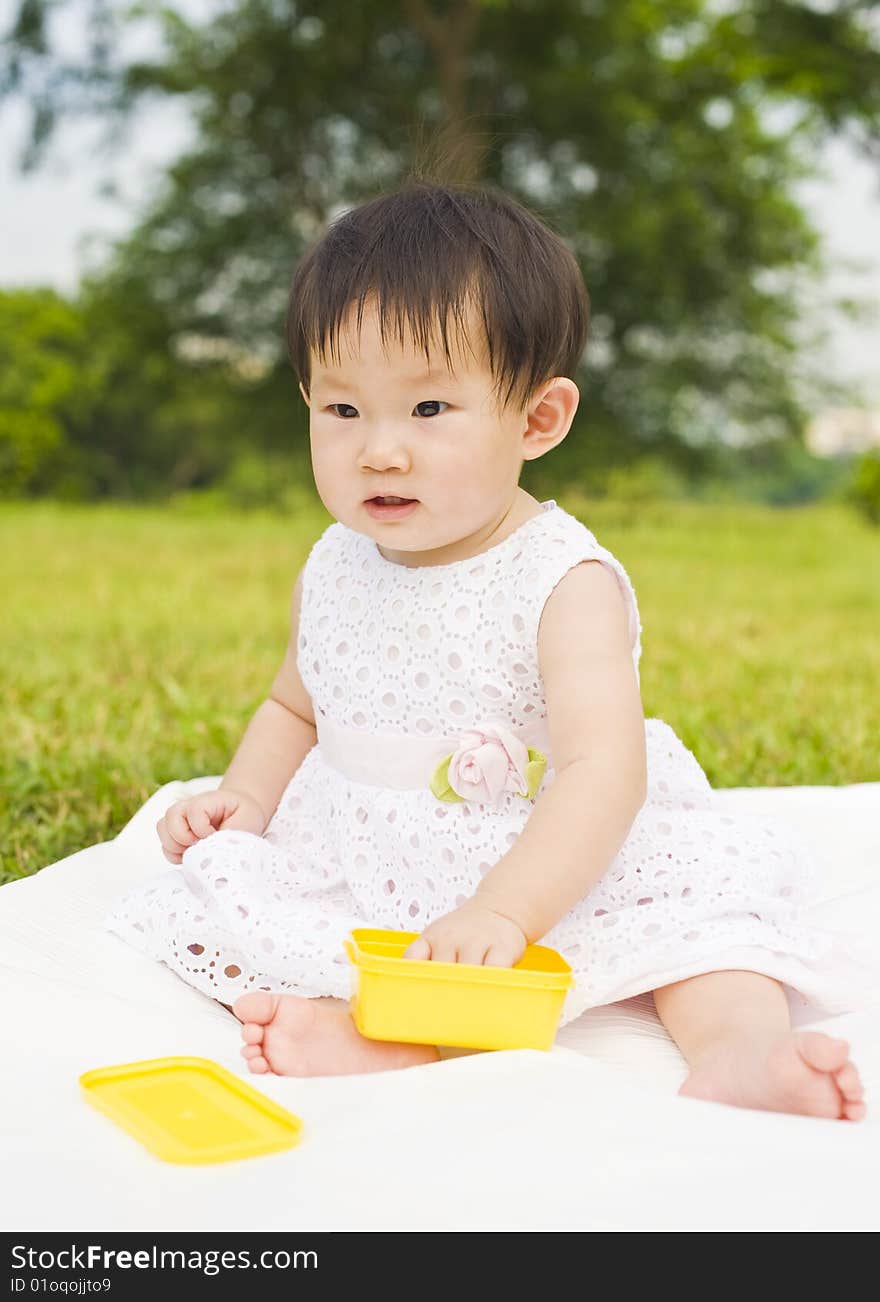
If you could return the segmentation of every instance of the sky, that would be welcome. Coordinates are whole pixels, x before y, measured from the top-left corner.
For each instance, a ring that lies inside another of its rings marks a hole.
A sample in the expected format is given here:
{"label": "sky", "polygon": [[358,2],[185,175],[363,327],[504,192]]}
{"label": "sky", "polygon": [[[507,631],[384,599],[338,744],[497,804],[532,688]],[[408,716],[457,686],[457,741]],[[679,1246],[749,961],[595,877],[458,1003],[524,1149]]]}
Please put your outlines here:
{"label": "sky", "polygon": [[[194,139],[191,123],[181,104],[156,102],[133,118],[124,150],[103,159],[97,154],[101,130],[99,122],[74,121],[61,127],[39,171],[24,178],[17,173],[15,164],[25,138],[30,113],[22,102],[10,101],[0,106],[0,286],[45,284],[64,292],[74,292],[80,272],[98,257],[101,236],[121,234],[131,227],[138,206],[156,185],[164,167]],[[824,240],[827,256],[835,269],[824,286],[816,286],[814,311],[833,327],[833,335],[823,358],[829,373],[851,387],[851,405],[880,405],[880,165],[867,163],[845,139],[832,141],[818,162],[822,177],[800,185],[798,193]],[[855,324],[829,312],[828,303],[834,294],[849,294],[864,300],[873,310],[874,320]],[[149,47],[146,29],[133,25],[128,38],[128,52],[144,53]],[[58,30],[74,48],[77,38],[75,19],[65,20],[62,13]],[[5,30],[14,7],[13,0],[0,0],[0,30]],[[185,0],[190,14],[209,8],[213,0]],[[119,196],[102,194],[101,185],[111,179]]]}

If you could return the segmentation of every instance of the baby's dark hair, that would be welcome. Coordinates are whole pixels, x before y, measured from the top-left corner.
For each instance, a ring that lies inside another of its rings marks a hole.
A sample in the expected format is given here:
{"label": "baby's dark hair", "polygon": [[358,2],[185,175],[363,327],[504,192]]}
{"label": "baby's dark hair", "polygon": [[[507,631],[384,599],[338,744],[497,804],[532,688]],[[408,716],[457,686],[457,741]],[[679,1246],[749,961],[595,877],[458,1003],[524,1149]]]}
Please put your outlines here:
{"label": "baby's dark hair", "polygon": [[[295,270],[289,297],[286,328],[289,357],[307,395],[310,391],[311,355],[336,357],[340,327],[356,301],[359,332],[365,301],[375,295],[383,345],[392,320],[402,343],[405,325],[430,364],[430,347],[438,324],[448,365],[452,365],[447,329],[450,312],[464,343],[468,303],[475,303],[482,320],[495,396],[501,411],[513,400],[522,409],[538,384],[558,374],[573,379],[586,345],[589,328],[589,297],[577,260],[561,237],[511,197],[489,186],[440,184],[420,178],[408,180],[396,190],[363,203],[339,216],[307,251]],[[506,384],[503,401],[497,398]]]}

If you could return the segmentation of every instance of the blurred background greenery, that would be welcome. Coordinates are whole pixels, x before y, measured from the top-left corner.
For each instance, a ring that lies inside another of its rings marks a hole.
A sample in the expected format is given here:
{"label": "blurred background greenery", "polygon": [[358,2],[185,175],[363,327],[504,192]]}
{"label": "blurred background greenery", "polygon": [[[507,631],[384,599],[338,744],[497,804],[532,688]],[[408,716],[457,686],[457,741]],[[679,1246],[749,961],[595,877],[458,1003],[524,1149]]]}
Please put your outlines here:
{"label": "blurred background greenery", "polygon": [[[578,257],[593,301],[593,327],[578,379],[584,396],[570,438],[534,469],[538,492],[576,481],[598,496],[629,490],[798,503],[846,493],[873,496],[855,455],[815,456],[803,437],[812,414],[852,400],[814,362],[823,322],[805,332],[805,296],[824,270],[821,243],[793,190],[815,168],[819,143],[844,130],[876,158],[880,120],[880,31],[873,3],[677,0],[655,5],[639,0],[364,0],[220,0],[197,10],[153,0],[11,0],[11,20],[2,48],[0,96],[25,96],[33,114],[21,164],[38,169],[59,124],[79,114],[101,117],[118,149],[133,111],[171,97],[190,106],[194,139],[144,198],[130,230],[69,297],[39,286],[0,293],[0,492],[9,497],[164,499],[176,492],[220,488],[232,503],[279,505],[280,484],[307,480],[307,416],[283,350],[285,295],[296,260],[326,222],[344,209],[453,153],[450,179],[496,183],[529,205],[565,237]],[[73,7],[83,11],[88,38],[77,59],[55,47],[53,17]],[[122,58],[122,35],[135,23],[155,28],[154,58]]]}
{"label": "blurred background greenery", "polygon": [[[817,362],[825,324],[805,310],[811,290],[826,272],[822,242],[796,194],[825,141],[844,134],[875,161],[880,143],[880,28],[877,4],[846,0],[360,0],[219,0],[198,7],[152,0],[11,0],[0,55],[0,101],[25,100],[32,114],[21,167],[38,172],[60,124],[82,115],[107,124],[107,150],[122,149],[133,112],[171,99],[188,106],[193,138],[145,195],[131,225],[69,295],[45,285],[0,287],[0,517],[5,536],[8,671],[16,685],[7,719],[8,872],[17,875],[117,828],[159,781],[223,767],[282,650],[286,599],[260,566],[281,585],[327,519],[311,485],[307,416],[283,347],[286,292],[298,257],[331,218],[416,172],[452,182],[488,182],[518,197],[565,238],[578,258],[592,299],[592,333],[577,378],[583,396],[570,434],[553,455],[525,465],[523,486],[604,524],[629,571],[649,582],[645,705],[676,725],[718,785],[880,778],[868,741],[817,691],[791,696],[791,671],[824,673],[826,655],[801,635],[791,593],[821,594],[816,620],[847,659],[848,710],[876,730],[876,707],[856,705],[877,674],[863,620],[877,614],[880,435],[854,440],[843,431],[819,454],[807,435],[817,413],[854,407],[860,400]],[[132,594],[167,566],[196,560],[194,602],[217,589],[234,540],[248,554],[231,589],[273,639],[253,681],[243,667],[259,640],[234,613],[194,627],[180,666],[163,638],[187,595],[177,582],[159,585],[135,612]],[[762,653],[779,662],[779,699],[765,700],[743,669],[743,642],[732,634],[750,606],[760,627],[791,606],[786,653],[769,642]],[[727,638],[688,615],[702,599],[710,612],[723,574],[694,581],[686,566],[698,536],[701,562],[728,557],[752,583],[733,594]],[[719,711],[740,699],[757,729],[782,729],[759,756],[752,733],[738,748],[706,731],[707,692]],[[101,723],[102,802],[87,792],[97,756],[74,758],[94,701]],[[56,19],[76,5],[89,38],[75,56],[58,44]],[[154,30],[153,56],[124,56],[122,36],[134,23]],[[125,723],[154,676],[172,687],[155,689],[142,736]],[[218,642],[226,646],[223,709],[206,664]],[[677,587],[670,589],[652,562],[662,536]],[[737,658],[719,669],[709,648],[724,640]],[[830,576],[821,591],[803,568],[814,564]],[[174,713],[187,700],[203,731]],[[158,744],[165,728],[182,729],[179,742]],[[727,534],[741,536],[742,553],[725,551]]]}

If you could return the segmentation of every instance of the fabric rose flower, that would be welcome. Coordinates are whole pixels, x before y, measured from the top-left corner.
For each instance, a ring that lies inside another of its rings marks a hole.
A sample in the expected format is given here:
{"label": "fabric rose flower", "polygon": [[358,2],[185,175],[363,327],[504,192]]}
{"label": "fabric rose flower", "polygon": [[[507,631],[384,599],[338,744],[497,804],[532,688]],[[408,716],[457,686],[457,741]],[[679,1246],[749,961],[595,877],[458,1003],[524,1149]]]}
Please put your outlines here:
{"label": "fabric rose flower", "polygon": [[537,790],[546,767],[546,757],[539,751],[527,747],[509,730],[501,725],[486,724],[462,734],[457,750],[440,762],[432,778],[430,788],[438,799],[448,802],[468,800],[480,803],[499,804],[506,793],[510,792],[531,799]]}

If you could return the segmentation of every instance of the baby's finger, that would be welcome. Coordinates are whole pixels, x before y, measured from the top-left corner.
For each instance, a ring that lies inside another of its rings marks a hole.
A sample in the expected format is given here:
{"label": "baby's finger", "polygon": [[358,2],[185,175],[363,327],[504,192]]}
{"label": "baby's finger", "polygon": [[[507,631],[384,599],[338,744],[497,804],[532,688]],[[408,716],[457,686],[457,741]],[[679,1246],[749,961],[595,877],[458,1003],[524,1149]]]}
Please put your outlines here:
{"label": "baby's finger", "polygon": [[185,847],[179,847],[166,836],[160,838],[161,848],[166,859],[173,864],[180,864]]}
{"label": "baby's finger", "polygon": [[160,841],[163,852],[170,862],[175,863],[181,863],[183,854],[188,847],[180,845],[166,834],[160,837]]}
{"label": "baby's finger", "polygon": [[508,944],[496,943],[491,946],[486,954],[484,961],[485,965],[504,967],[512,967],[519,957]]}
{"label": "baby's finger", "polygon": [[485,941],[479,940],[470,940],[460,945],[458,953],[458,961],[462,963],[476,965],[483,965],[487,949],[487,945]]}
{"label": "baby's finger", "polygon": [[216,830],[213,825],[207,812],[203,807],[196,806],[186,811],[186,818],[189,826],[197,838],[203,838],[210,835]]}
{"label": "baby's finger", "polygon": [[166,817],[156,823],[156,829],[163,852],[171,862],[177,863],[181,861],[183,851],[188,847],[179,843],[168,831]]}
{"label": "baby's finger", "polygon": [[194,843],[199,839],[197,835],[191,828],[186,819],[183,806],[173,806],[166,814],[166,828],[169,836],[181,846],[185,848]]}
{"label": "baby's finger", "polygon": [[420,937],[411,943],[404,953],[402,958],[409,959],[431,959],[431,947],[428,941],[424,937]]}
{"label": "baby's finger", "polygon": [[457,945],[453,940],[435,939],[431,941],[430,950],[431,948],[430,957],[432,962],[444,962],[455,963],[457,960]]}

